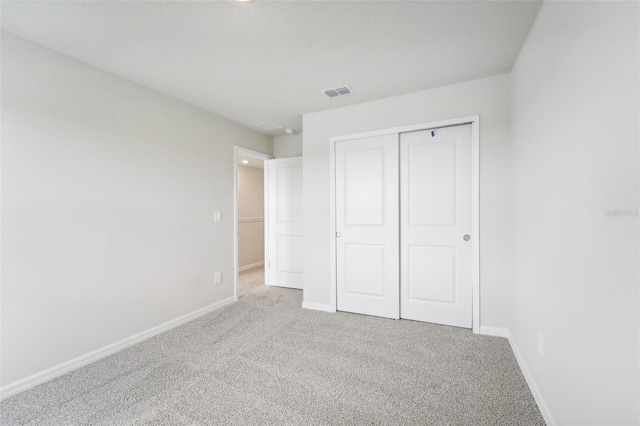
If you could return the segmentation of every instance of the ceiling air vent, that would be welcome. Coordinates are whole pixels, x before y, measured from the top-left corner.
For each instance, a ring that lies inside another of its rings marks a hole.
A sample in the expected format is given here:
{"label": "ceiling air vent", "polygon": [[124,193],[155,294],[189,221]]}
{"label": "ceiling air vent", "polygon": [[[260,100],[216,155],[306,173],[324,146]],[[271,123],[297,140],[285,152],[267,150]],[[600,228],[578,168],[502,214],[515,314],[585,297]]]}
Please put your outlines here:
{"label": "ceiling air vent", "polygon": [[343,96],[350,95],[354,93],[350,87],[348,86],[340,86],[342,87],[333,88],[322,90],[322,93],[328,98],[333,98]]}
{"label": "ceiling air vent", "polygon": [[272,131],[282,129],[285,127],[278,123],[270,121],[271,122],[266,122],[258,123],[255,125],[261,129],[261,130],[266,131]]}

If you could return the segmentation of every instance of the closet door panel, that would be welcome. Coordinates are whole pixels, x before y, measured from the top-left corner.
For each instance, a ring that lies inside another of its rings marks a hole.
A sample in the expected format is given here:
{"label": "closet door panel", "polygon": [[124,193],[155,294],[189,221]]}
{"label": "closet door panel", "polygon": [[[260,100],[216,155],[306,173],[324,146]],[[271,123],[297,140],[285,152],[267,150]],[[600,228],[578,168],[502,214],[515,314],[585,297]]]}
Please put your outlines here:
{"label": "closet door panel", "polygon": [[401,241],[400,248],[401,275],[400,316],[409,319],[472,328],[472,294],[471,243],[471,204],[471,125],[459,126],[400,134],[400,181],[401,191],[400,214]]}
{"label": "closet door panel", "polygon": [[386,135],[336,143],[335,155],[336,173],[336,252],[337,310],[394,318],[399,318],[399,286],[398,141],[398,135]]}

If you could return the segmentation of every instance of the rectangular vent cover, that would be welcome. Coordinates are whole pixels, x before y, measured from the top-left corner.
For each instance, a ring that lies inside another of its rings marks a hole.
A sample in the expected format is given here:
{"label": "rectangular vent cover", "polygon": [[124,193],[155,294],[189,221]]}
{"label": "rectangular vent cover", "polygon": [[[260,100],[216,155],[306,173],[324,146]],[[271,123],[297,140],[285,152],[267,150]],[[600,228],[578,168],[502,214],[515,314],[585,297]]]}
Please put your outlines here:
{"label": "rectangular vent cover", "polygon": [[285,127],[278,123],[272,122],[262,122],[255,125],[265,131],[270,131],[282,129]]}
{"label": "rectangular vent cover", "polygon": [[322,90],[322,93],[328,98],[333,98],[343,96],[350,95],[354,93],[350,87],[348,86],[340,86],[342,87],[333,88]]}

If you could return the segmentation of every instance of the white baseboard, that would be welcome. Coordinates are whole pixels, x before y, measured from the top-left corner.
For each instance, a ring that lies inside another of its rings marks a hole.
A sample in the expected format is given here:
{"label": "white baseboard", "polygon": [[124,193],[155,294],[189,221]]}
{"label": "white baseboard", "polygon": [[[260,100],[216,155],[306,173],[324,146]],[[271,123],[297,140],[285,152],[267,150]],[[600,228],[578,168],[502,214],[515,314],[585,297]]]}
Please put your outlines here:
{"label": "white baseboard", "polygon": [[336,311],[331,305],[319,304],[315,303],[303,302],[302,304],[302,308],[307,309],[320,311],[329,312],[336,312]]}
{"label": "white baseboard", "polygon": [[509,333],[507,337],[515,357],[532,394],[545,421],[548,426],[556,426],[557,423],[552,415],[532,374],[525,362],[524,358],[515,341]]}
{"label": "white baseboard", "polygon": [[509,337],[509,332],[507,328],[491,327],[484,326],[480,326],[480,335],[484,335],[507,338]]}
{"label": "white baseboard", "polygon": [[255,263],[243,266],[238,268],[238,272],[240,272],[246,270],[263,265],[264,265],[264,261],[260,261]]}
{"label": "white baseboard", "polygon": [[202,316],[230,304],[234,302],[236,298],[232,297],[215,303],[147,330],[76,358],[4,386],[0,388],[0,400],[7,398],[84,366],[131,346]]}

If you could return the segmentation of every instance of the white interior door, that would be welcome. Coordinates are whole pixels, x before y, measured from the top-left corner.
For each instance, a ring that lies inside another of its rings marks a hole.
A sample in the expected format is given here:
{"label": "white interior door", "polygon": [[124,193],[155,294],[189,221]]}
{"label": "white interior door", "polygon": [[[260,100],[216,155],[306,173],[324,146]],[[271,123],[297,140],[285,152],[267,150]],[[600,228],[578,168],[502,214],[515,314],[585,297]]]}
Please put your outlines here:
{"label": "white interior door", "polygon": [[471,125],[444,128],[400,134],[401,206],[401,288],[400,309],[402,318],[471,328],[472,324],[472,244],[469,238],[477,238],[471,232],[471,194],[472,190],[471,169]]}
{"label": "white interior door", "polygon": [[268,160],[269,180],[269,214],[268,218],[269,238],[269,258],[267,264],[267,268],[269,276],[269,285],[302,289],[302,195],[302,157],[295,157],[291,158]]}
{"label": "white interior door", "polygon": [[398,161],[398,134],[340,142],[335,144],[336,188],[336,252],[337,310],[394,318],[399,318],[399,296]]}

